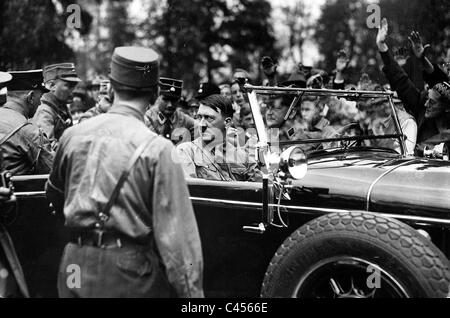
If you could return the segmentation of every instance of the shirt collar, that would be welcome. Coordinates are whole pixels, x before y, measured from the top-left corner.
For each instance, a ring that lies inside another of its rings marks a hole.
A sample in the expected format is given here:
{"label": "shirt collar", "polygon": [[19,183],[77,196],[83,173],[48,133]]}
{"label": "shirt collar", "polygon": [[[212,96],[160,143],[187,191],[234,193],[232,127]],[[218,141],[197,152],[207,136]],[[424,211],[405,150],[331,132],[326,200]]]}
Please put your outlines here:
{"label": "shirt collar", "polygon": [[144,122],[144,114],[135,108],[129,105],[123,104],[116,104],[111,107],[111,109],[107,112],[113,114],[117,114],[134,117],[135,118],[142,122]]}
{"label": "shirt collar", "polygon": [[7,102],[2,108],[14,110],[22,115],[27,118],[27,113],[26,109],[27,107],[26,103],[18,98],[8,96],[7,99],[8,99]]}

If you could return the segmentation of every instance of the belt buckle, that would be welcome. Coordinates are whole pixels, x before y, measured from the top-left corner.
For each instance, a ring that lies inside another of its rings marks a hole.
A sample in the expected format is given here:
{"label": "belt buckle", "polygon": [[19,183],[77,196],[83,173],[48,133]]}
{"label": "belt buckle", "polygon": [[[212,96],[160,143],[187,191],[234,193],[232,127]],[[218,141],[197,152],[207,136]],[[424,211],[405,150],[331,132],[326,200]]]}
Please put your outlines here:
{"label": "belt buckle", "polygon": [[96,242],[98,247],[104,248],[103,241],[103,235],[104,231],[102,230],[99,231],[95,233],[97,233],[97,238]]}

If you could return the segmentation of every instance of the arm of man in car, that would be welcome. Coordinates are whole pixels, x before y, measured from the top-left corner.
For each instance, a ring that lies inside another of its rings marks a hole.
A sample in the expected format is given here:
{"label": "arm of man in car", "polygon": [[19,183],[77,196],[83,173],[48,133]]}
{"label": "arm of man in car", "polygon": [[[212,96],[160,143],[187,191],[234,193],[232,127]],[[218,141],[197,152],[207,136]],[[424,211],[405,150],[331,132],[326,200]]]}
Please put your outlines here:
{"label": "arm of man in car", "polygon": [[422,109],[423,103],[423,97],[420,92],[405,72],[395,60],[392,55],[386,43],[388,28],[388,24],[386,18],[382,18],[381,25],[378,31],[376,42],[379,51],[384,64],[383,70],[392,88],[397,91],[399,97],[403,102],[405,107],[412,111],[417,119]]}

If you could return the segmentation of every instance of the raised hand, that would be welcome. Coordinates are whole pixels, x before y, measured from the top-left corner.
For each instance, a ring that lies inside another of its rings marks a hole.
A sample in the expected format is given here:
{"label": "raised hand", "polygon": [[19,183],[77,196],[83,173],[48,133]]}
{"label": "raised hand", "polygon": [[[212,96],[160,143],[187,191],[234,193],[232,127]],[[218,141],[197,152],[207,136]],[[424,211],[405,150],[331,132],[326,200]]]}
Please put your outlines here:
{"label": "raised hand", "polygon": [[388,33],[388,23],[386,18],[383,18],[380,26],[378,29],[378,33],[376,38],[376,42],[378,47],[380,51],[387,51],[388,48],[386,44],[386,41]]}
{"label": "raised hand", "polygon": [[412,31],[409,37],[408,38],[410,42],[412,50],[415,56],[420,59],[423,58],[424,55],[427,49],[431,46],[428,44],[424,46],[421,38],[419,33],[416,31]]}
{"label": "raised hand", "polygon": [[336,70],[339,72],[341,72],[345,70],[347,66],[349,60],[348,59],[343,57],[339,57],[336,62]]}

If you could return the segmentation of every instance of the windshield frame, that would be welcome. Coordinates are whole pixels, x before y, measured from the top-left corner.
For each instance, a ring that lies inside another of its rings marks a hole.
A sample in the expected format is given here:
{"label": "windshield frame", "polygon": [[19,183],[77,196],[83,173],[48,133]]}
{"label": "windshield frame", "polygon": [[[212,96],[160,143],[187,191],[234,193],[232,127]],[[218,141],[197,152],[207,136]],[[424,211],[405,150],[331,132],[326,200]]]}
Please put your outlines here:
{"label": "windshield frame", "polygon": [[[270,145],[268,141],[267,130],[261,114],[261,109],[257,100],[257,94],[264,95],[296,95],[298,103],[305,96],[327,96],[358,98],[374,98],[385,97],[388,101],[393,116],[396,134],[378,135],[369,135],[353,136],[323,139],[315,139],[288,141],[279,142],[278,145],[283,146],[320,142],[339,141],[367,140],[374,139],[381,139],[394,138],[398,140],[400,148],[400,155],[406,156],[406,152],[405,137],[402,131],[397,112],[395,108],[392,99],[395,92],[389,91],[369,91],[347,90],[319,89],[285,87],[259,86],[245,84],[244,89],[248,95],[251,108],[254,118],[257,132],[260,143],[270,148]],[[293,108],[291,104],[289,112]]]}

